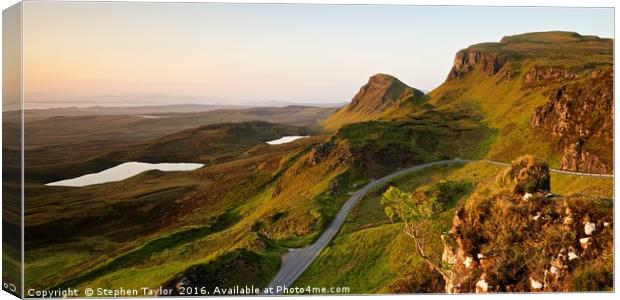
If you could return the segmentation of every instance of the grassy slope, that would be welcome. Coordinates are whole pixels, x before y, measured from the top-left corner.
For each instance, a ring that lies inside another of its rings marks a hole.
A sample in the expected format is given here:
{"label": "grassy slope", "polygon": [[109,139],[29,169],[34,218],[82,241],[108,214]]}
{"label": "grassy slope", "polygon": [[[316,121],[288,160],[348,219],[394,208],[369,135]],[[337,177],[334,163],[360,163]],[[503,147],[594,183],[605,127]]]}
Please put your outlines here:
{"label": "grassy slope", "polygon": [[373,113],[369,113],[351,112],[347,111],[347,106],[342,107],[333,114],[320,122],[321,127],[326,131],[331,132],[335,132],[340,128],[347,124],[364,122],[373,120],[386,119],[401,118],[408,115],[411,111],[413,105],[419,104],[425,101],[426,97],[412,97],[405,99],[397,100],[392,104],[381,111],[377,111]]}
{"label": "grassy slope", "polygon": [[[522,151],[528,152],[557,161],[548,146],[543,143],[521,143],[525,140],[534,139],[533,133],[527,130],[531,110],[547,101],[542,92],[524,92],[518,80],[498,83],[498,78],[488,78],[479,71],[474,70],[467,80],[448,83],[432,93],[430,97],[417,102],[400,103],[393,108],[375,115],[349,119],[344,117],[331,127],[340,128],[343,123],[376,119],[381,121],[341,127],[340,140],[355,151],[368,151],[376,154],[396,145],[410,145],[421,152],[415,153],[418,163],[443,157],[487,157],[506,160]],[[234,241],[225,247],[209,248],[211,236],[196,242],[204,245],[206,249],[221,249],[236,247],[243,241],[247,241],[248,235],[241,233],[248,228],[257,228],[253,233],[265,236],[284,246],[301,245],[311,242],[329,220],[346,197],[325,194],[331,181],[339,176],[355,171],[344,165],[331,169],[335,162],[325,162],[316,166],[309,166],[303,163],[308,157],[302,155],[283,175],[286,186],[284,191],[275,196],[270,188],[237,208],[243,219],[229,229],[215,235],[223,235]],[[431,139],[424,140],[413,133],[423,133]],[[379,173],[387,172],[396,166],[388,164],[387,168]],[[511,101],[491,102],[491,99],[511,99]],[[522,73],[530,67],[516,64],[523,68],[516,73]],[[494,48],[494,45],[479,45],[475,47]],[[216,252],[208,252],[206,256],[213,258]],[[469,132],[470,136],[466,139],[462,132]],[[480,83],[472,87],[471,80]],[[466,117],[454,117],[460,113]],[[108,281],[115,277],[109,274]],[[459,128],[448,128],[453,125]]]}
{"label": "grassy slope", "polygon": [[[287,156],[306,147],[303,140],[283,145],[255,148],[249,157],[200,169],[195,171],[174,173],[148,172],[121,182],[76,189],[56,187],[39,188],[38,196],[32,196],[32,207],[27,213],[27,224],[32,224],[27,230],[29,244],[26,272],[36,276],[27,277],[34,286],[51,286],[77,276],[90,269],[106,268],[106,273],[140,265],[143,259],[158,254],[169,258],[174,257],[174,249],[207,236],[214,231],[222,231],[240,219],[240,207],[267,194],[274,176]],[[206,230],[197,234],[183,235],[173,243],[162,243],[170,233],[215,225],[217,230]],[[156,246],[132,255],[136,259],[111,268],[107,267],[115,260],[148,243],[154,241]],[[174,187],[190,187],[181,193],[168,195],[156,191],[167,190],[167,186]],[[75,258],[71,264],[60,263],[66,257]],[[56,232],[63,232],[63,238],[57,238]],[[208,257],[210,253],[201,252],[201,257]],[[49,253],[54,253],[58,259],[49,257]],[[225,249],[225,245],[221,243],[217,248]],[[65,199],[54,203],[53,199]],[[172,267],[176,272],[183,270]],[[54,242],[44,239],[50,237]]]}
{"label": "grassy slope", "polygon": [[[553,166],[559,166],[559,156],[548,142],[536,136],[528,124],[535,108],[547,102],[547,90],[565,83],[549,83],[540,88],[525,88],[523,82],[525,73],[534,66],[561,66],[570,70],[579,76],[576,80],[588,75],[593,69],[610,66],[612,62],[612,40],[579,36],[572,33],[558,32],[545,33],[527,34],[505,38],[503,43],[487,43],[470,46],[470,48],[497,55],[508,61],[497,74],[490,76],[486,74],[479,68],[474,68],[464,79],[447,81],[429,94],[429,103],[448,110],[463,106],[474,107],[483,117],[482,122],[494,130],[495,134],[489,136],[490,149],[485,157],[496,160],[509,161],[523,154],[533,154],[546,160]],[[505,70],[511,70],[514,74],[512,80],[504,76]]]}
{"label": "grassy slope", "polygon": [[[352,211],[340,232],[332,242],[295,284],[299,286],[350,286],[352,293],[380,293],[389,291],[389,285],[410,272],[414,272],[414,276],[430,272],[424,263],[415,253],[412,242],[403,232],[401,223],[391,224],[383,212],[379,197],[385,189],[380,189],[365,197]],[[391,184],[407,191],[413,191],[419,188],[427,188],[438,180],[468,181],[478,184],[493,185],[502,168],[497,166],[480,162],[468,164],[464,166],[438,167],[418,172],[396,180]],[[586,193],[591,196],[609,198],[613,196],[613,180],[604,178],[580,177],[571,175],[552,173],[552,193],[567,195],[578,193]],[[440,257],[443,247],[439,237],[442,232],[449,228],[454,214],[453,210],[447,210],[424,230],[427,252],[436,257]]]}
{"label": "grassy slope", "polygon": [[[67,240],[58,249],[40,248],[32,251],[26,271],[36,275],[34,285],[48,286],[79,278],[85,269],[106,271],[74,282],[79,287],[93,286],[118,287],[158,286],[192,265],[214,263],[223,255],[237,249],[256,251],[268,264],[275,265],[282,246],[301,246],[312,241],[330,220],[346,198],[346,193],[354,190],[368,178],[358,160],[351,164],[342,164],[336,154],[316,165],[308,165],[309,153],[308,144],[321,142],[324,137],[314,139],[283,147],[281,151],[273,152],[262,147],[251,149],[243,159],[215,165],[190,173],[178,179],[192,189],[180,199],[170,201],[157,192],[158,184],[154,184],[149,191],[142,183],[145,178],[117,186],[118,196],[102,200],[106,206],[137,198],[135,192],[154,196],[152,210],[157,226],[146,232],[131,232],[75,241]],[[525,143],[522,136],[529,141],[525,125],[532,108],[544,101],[544,96],[536,92],[523,96],[518,83],[505,84],[498,88],[494,81],[476,70],[467,80],[479,80],[481,88],[464,81],[447,83],[433,92],[426,103],[405,103],[397,109],[387,111],[379,117],[380,121],[346,127],[336,139],[337,145],[384,156],[396,145],[412,146],[417,150],[412,161],[421,162],[444,157],[478,157],[505,158],[524,150],[552,160],[556,159],[542,143]],[[421,268],[397,224],[387,224],[378,204],[378,194],[363,200],[332,245],[302,277],[298,283],[343,282],[355,287],[354,292],[379,291],[413,265]],[[444,178],[478,181],[484,180],[496,173],[493,166],[476,166],[472,164],[461,169],[447,170],[434,170],[427,176],[404,179],[397,184],[407,190],[431,184],[434,180]],[[196,236],[190,234],[172,245],[165,242],[171,234],[180,230],[188,230],[197,224],[205,227],[215,223],[226,219],[225,225]],[[436,238],[452,216],[448,210],[437,222],[429,225],[428,235]],[[84,259],[74,265],[65,265],[43,254],[56,249],[59,256]],[[142,245],[161,245],[141,252],[128,263],[114,266],[120,257],[133,254]],[[558,178],[558,185],[567,191],[578,191],[584,186],[570,179]],[[328,194],[332,180],[346,177],[343,194]],[[402,166],[389,161],[386,165],[375,165],[384,173]],[[158,205],[158,201],[178,205],[170,210]],[[77,211],[67,210],[67,216],[78,215],[80,203],[76,201]],[[494,108],[493,99],[511,99]],[[82,200],[84,195],[68,193],[64,195]],[[329,253],[342,253],[335,260],[328,259]],[[103,189],[91,192],[102,197],[107,192]],[[438,248],[439,244],[435,239],[427,247]],[[163,176],[156,182],[169,180],[170,176]],[[43,220],[50,216],[32,214]],[[358,262],[366,262],[374,267],[369,268]],[[128,240],[137,235],[142,237],[137,240]],[[159,174],[147,173],[147,178]],[[277,187],[283,190],[274,194]],[[598,183],[595,179],[587,184]],[[322,271],[317,265],[326,267]]]}
{"label": "grassy slope", "polygon": [[[191,214],[192,218],[184,217],[174,225],[208,224],[219,214],[227,213],[238,217],[226,228],[182,243],[154,251],[140,252],[140,257],[125,265],[109,267],[118,263],[114,260],[92,260],[89,269],[96,271],[95,276],[75,277],[83,272],[76,269],[66,277],[80,280],[64,283],[72,283],[76,286],[99,285],[109,287],[121,285],[127,287],[145,285],[157,286],[182,271],[196,264],[205,264],[235,249],[254,250],[267,257],[279,254],[284,246],[302,246],[313,241],[330,221],[347,198],[347,192],[356,190],[367,178],[356,164],[342,164],[337,152],[315,165],[308,164],[309,154],[306,147],[290,148],[279,156],[278,162],[269,168],[271,174],[263,187],[248,193],[232,204],[228,198],[214,204],[223,207],[214,211],[211,205],[207,211],[199,209]],[[383,153],[390,150],[393,143],[412,143],[425,152],[415,153],[414,159],[419,162],[433,160],[442,157],[452,157],[476,146],[474,142],[485,129],[478,127],[467,118],[449,114],[445,115],[430,112],[416,115],[404,123],[392,122],[360,127],[353,126],[335,138],[335,143],[348,149],[372,149],[371,153]],[[339,194],[328,194],[330,184],[337,178],[342,178],[343,192]],[[203,191],[201,198],[213,192],[213,188],[200,183],[197,188]],[[123,248],[108,258],[126,254],[136,246]],[[395,169],[399,166],[387,161],[384,172]],[[231,188],[227,184],[220,188],[235,191],[243,190],[242,185]],[[374,141],[364,138],[375,133],[388,139],[378,138]],[[199,197],[180,202],[193,205]],[[445,128],[446,118],[451,118],[454,122]],[[282,190],[274,195],[274,189],[279,184]],[[263,237],[268,238],[271,246],[266,247]],[[260,165],[259,159],[252,155],[255,165]],[[166,236],[165,232],[159,232],[152,237]],[[195,174],[197,178],[210,178],[204,175]],[[237,178],[237,185],[244,178]],[[139,271],[139,278],[132,278]],[[133,245],[143,244],[146,239]],[[213,167],[203,169],[205,173]],[[396,135],[388,137],[387,132]],[[430,137],[437,140],[424,140]],[[53,280],[58,283],[63,281]]]}

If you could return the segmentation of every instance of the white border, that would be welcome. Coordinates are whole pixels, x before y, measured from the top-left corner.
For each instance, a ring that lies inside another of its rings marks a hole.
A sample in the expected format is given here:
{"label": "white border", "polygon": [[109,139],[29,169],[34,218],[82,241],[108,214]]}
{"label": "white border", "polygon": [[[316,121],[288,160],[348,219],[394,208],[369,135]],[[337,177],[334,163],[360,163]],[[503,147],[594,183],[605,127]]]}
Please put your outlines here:
{"label": "white border", "polygon": [[[587,1],[569,0],[504,0],[500,1],[486,0],[392,0],[383,1],[373,0],[291,0],[272,1],[268,0],[248,0],[232,1],[228,0],[210,1],[148,0],[135,0],[135,2],[213,2],[236,3],[299,3],[332,4],[399,4],[422,5],[462,5],[485,6],[561,6],[584,7],[618,7],[618,2],[610,0],[591,0]],[[585,297],[594,296],[600,299],[609,299],[616,298],[615,293],[573,293],[551,294],[498,294],[476,295],[469,294],[451,295],[428,295],[424,294],[356,296],[347,296],[347,299],[366,299],[370,297],[382,299],[386,298],[395,299],[403,299],[407,297],[415,297],[419,299],[444,299],[449,296],[451,299],[486,298],[484,299],[501,297],[508,300],[513,299],[554,299],[561,297],[567,300],[578,299]],[[291,296],[286,299],[320,299],[326,297],[333,298],[342,296]],[[0,0],[0,7],[4,9],[18,2],[14,0]],[[11,295],[3,291],[0,294],[0,299],[16,299]],[[614,70],[619,61],[615,53],[618,41],[614,41]],[[614,139],[614,165],[618,145],[620,139]],[[614,194],[618,196],[620,188],[617,181],[614,181]],[[620,132],[618,122],[614,122],[614,132]],[[227,297],[224,299],[248,299],[248,297]],[[614,75],[614,92],[618,82],[618,77]],[[618,233],[616,223],[614,222],[615,242]],[[618,276],[614,277],[614,286],[618,288]],[[614,273],[618,273],[618,264],[615,260]],[[614,32],[618,31],[619,24],[615,22]],[[614,204],[614,212],[617,216],[618,206]],[[618,113],[615,109],[614,120],[618,119]],[[97,2],[93,0],[82,0],[82,1]],[[136,298],[140,299],[151,299],[149,298]],[[618,245],[614,244],[616,250]],[[74,0],[64,0],[68,1],[78,1]],[[614,98],[614,107],[616,102]],[[2,161],[0,157],[0,165]]]}

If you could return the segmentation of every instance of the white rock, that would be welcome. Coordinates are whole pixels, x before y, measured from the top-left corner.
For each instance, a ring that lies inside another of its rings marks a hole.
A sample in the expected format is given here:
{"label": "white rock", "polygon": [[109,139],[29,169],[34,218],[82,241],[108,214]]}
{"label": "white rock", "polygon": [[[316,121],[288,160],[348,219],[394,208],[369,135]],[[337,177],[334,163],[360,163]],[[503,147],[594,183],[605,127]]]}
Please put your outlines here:
{"label": "white rock", "polygon": [[489,286],[485,279],[480,279],[476,284],[476,293],[487,292],[489,287]]}
{"label": "white rock", "polygon": [[558,270],[555,266],[551,266],[550,271],[552,274],[556,275],[558,274]]}
{"label": "white rock", "polygon": [[442,255],[442,262],[452,265],[456,262],[456,257],[453,251],[446,245],[444,245],[444,251]]}
{"label": "white rock", "polygon": [[584,250],[588,248],[588,246],[590,243],[591,238],[589,237],[585,238],[582,238],[578,241],[580,241],[580,245],[583,250],[584,248]]}
{"label": "white rock", "polygon": [[543,284],[540,282],[531,278],[530,279],[531,287],[534,289],[539,290],[543,288]]}
{"label": "white rock", "polygon": [[568,253],[568,257],[569,261],[571,261],[575,259],[577,259],[580,257],[573,251],[572,251]]}
{"label": "white rock", "polygon": [[466,257],[463,263],[464,263],[465,267],[469,269],[471,267],[473,260],[473,258],[469,256],[467,257]]}
{"label": "white rock", "polygon": [[605,227],[609,227],[610,226],[610,222],[604,222],[603,225]]}
{"label": "white rock", "polygon": [[533,216],[532,219],[534,220],[538,220],[540,218],[541,214],[539,211],[536,216],[535,214],[534,218]]}
{"label": "white rock", "polygon": [[584,232],[585,230],[586,235],[590,235],[596,230],[596,226],[595,223],[590,222],[586,222],[584,228]]}
{"label": "white rock", "polygon": [[483,259],[486,257],[482,254],[481,253],[477,254],[478,259]]}
{"label": "white rock", "polygon": [[524,200],[528,200],[534,196],[530,193],[525,193],[522,198]]}

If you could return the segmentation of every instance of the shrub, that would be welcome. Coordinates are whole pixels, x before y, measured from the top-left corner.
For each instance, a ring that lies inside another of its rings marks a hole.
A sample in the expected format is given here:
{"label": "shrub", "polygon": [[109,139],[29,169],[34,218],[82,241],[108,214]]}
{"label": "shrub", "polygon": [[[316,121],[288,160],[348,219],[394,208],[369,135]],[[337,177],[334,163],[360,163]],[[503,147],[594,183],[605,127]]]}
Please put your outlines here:
{"label": "shrub", "polygon": [[526,155],[518,158],[513,161],[509,169],[504,173],[500,179],[500,185],[504,188],[506,188],[517,194],[523,194],[527,192],[548,191],[550,190],[550,178],[549,167],[547,163],[531,155]]}

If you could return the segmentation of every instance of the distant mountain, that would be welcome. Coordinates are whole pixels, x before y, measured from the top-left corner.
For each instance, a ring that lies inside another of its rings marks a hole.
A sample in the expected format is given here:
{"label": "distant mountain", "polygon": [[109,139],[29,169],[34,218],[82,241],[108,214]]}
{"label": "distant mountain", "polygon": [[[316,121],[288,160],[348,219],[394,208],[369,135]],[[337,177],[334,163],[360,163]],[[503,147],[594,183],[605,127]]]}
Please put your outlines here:
{"label": "distant mountain", "polygon": [[[346,103],[304,103],[282,102],[271,102],[267,103],[257,103],[221,105],[199,104],[150,105],[136,106],[77,106],[71,103],[64,104],[62,107],[48,108],[34,108],[24,110],[29,121],[33,121],[58,116],[63,116],[68,117],[72,116],[109,115],[136,115],[187,114],[203,113],[218,110],[285,109],[310,109],[312,108],[331,109],[343,106]],[[3,114],[6,116],[14,116],[19,115],[19,111],[10,111]]]}
{"label": "distant mountain", "polygon": [[191,104],[161,105],[127,106],[92,106],[78,107],[67,103],[66,106],[54,108],[40,108],[28,109],[24,112],[30,120],[36,120],[56,116],[74,116],[97,115],[119,115],[142,114],[154,114],[177,113],[192,113],[205,112],[220,109],[244,109],[250,106],[232,105],[213,105]]}
{"label": "distant mountain", "polygon": [[334,130],[345,124],[376,119],[391,110],[397,109],[404,105],[408,102],[412,102],[423,97],[424,93],[417,89],[410,87],[391,75],[379,73],[370,77],[368,83],[361,87],[357,94],[353,98],[349,104],[341,109],[321,123],[328,130]]}

